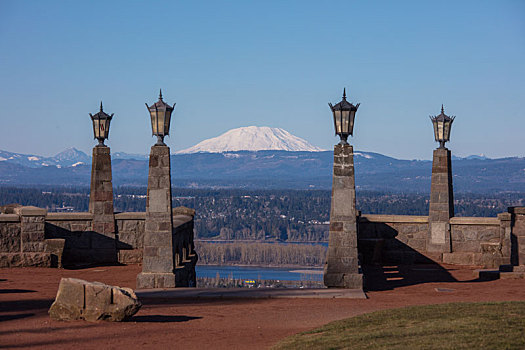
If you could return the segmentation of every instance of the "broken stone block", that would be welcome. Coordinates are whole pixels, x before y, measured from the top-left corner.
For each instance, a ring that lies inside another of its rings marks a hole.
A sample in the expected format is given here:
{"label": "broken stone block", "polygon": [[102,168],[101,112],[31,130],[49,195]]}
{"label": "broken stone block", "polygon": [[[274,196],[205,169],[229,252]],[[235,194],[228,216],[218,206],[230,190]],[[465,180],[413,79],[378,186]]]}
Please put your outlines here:
{"label": "broken stone block", "polygon": [[59,287],[56,298],[49,311],[50,317],[56,320],[61,320],[65,321],[82,319],[88,321],[96,321],[100,320],[111,321],[122,321],[132,316],[139,311],[141,304],[132,289],[107,285],[99,282],[90,282],[73,278],[62,278]]}

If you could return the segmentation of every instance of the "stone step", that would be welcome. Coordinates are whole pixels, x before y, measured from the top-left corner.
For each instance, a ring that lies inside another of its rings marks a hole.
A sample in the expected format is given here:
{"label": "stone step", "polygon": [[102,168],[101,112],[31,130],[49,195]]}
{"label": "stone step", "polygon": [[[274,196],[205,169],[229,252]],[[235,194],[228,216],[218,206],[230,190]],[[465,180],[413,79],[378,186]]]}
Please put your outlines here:
{"label": "stone step", "polygon": [[500,274],[501,274],[499,270],[489,269],[478,269],[480,270],[475,270],[475,276],[481,281],[487,281],[496,280],[500,278]]}
{"label": "stone step", "polygon": [[525,279],[525,272],[502,272],[500,275],[500,279]]}

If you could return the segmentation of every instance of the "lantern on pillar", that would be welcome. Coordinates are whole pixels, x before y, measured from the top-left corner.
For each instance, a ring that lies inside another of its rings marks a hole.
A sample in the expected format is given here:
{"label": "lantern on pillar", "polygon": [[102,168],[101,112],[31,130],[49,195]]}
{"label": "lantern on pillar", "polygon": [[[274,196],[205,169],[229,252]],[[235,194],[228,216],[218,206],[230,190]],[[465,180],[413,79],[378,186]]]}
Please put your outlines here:
{"label": "lantern on pillar", "polygon": [[109,115],[104,112],[102,103],[101,101],[100,107],[100,111],[93,116],[90,112],[89,114],[92,120],[93,126],[94,138],[98,140],[99,144],[96,146],[104,146],[104,140],[109,138],[109,133],[110,123],[114,114]]}
{"label": "lantern on pillar", "polygon": [[448,116],[444,113],[444,109],[443,104],[441,108],[441,113],[437,116],[429,116],[433,124],[434,130],[435,141],[440,143],[439,148],[445,148],[445,142],[449,141],[450,139],[451,126],[456,116]]}
{"label": "lantern on pillar", "polygon": [[360,104],[358,103],[354,105],[346,100],[346,88],[343,92],[343,97],[342,101],[333,106],[330,102],[329,105],[333,113],[335,132],[340,138],[340,144],[348,144],[347,139],[349,135],[353,135],[353,129],[354,125],[355,115]]}
{"label": "lantern on pillar", "polygon": [[159,100],[150,107],[146,102],[146,106],[150,114],[152,130],[152,135],[157,136],[157,141],[156,145],[165,145],[164,141],[164,137],[169,134],[171,115],[175,107],[175,103],[171,106],[165,103],[162,96],[162,92],[160,89]]}

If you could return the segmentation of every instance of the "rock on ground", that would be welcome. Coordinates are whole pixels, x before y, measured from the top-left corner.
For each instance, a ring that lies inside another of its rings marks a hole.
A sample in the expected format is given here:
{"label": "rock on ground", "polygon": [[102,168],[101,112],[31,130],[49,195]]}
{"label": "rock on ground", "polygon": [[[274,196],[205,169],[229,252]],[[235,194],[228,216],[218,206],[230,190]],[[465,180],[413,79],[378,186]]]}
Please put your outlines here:
{"label": "rock on ground", "polygon": [[96,321],[100,320],[111,321],[122,321],[138,312],[142,305],[135,294],[132,289],[107,285],[99,282],[90,282],[73,278],[62,278],[60,282],[59,288],[54,302],[49,310],[50,317],[56,320],[63,320],[65,321],[82,319],[88,321]]}

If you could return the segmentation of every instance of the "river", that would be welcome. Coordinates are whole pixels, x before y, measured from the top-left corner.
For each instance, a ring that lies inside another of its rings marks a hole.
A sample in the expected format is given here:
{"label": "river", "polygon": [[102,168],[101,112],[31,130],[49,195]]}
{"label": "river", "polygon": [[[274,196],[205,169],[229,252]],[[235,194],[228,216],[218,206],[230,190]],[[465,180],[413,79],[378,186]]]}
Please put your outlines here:
{"label": "river", "polygon": [[206,277],[211,278],[216,277],[218,273],[221,278],[233,277],[234,279],[251,280],[269,280],[292,281],[322,281],[322,268],[287,268],[269,267],[247,266],[224,266],[202,265],[196,265],[196,271],[197,277]]}

